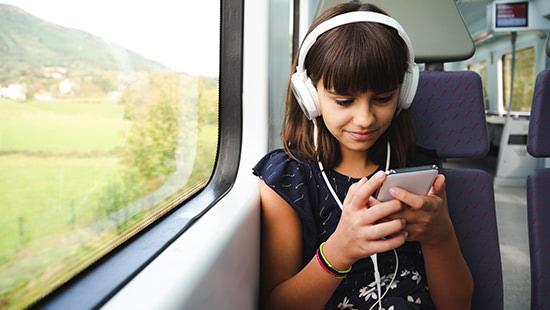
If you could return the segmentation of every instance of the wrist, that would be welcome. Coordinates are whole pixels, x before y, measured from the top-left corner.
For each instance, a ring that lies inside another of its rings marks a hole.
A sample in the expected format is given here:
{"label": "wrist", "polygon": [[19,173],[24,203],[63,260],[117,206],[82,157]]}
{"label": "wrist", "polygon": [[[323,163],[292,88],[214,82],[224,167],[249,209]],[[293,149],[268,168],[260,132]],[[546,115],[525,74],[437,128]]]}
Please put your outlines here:
{"label": "wrist", "polygon": [[350,271],[351,271],[352,267],[350,267],[346,270],[340,270],[338,269],[329,262],[326,258],[323,252],[323,248],[325,243],[324,241],[319,247],[316,254],[316,257],[319,263],[323,269],[334,277],[338,279],[342,279],[346,277]]}
{"label": "wrist", "polygon": [[326,260],[336,269],[342,271],[347,270],[354,264],[355,260],[348,258],[344,255],[345,252],[343,248],[339,247],[339,243],[334,241],[329,238],[325,243],[323,247],[323,254]]}

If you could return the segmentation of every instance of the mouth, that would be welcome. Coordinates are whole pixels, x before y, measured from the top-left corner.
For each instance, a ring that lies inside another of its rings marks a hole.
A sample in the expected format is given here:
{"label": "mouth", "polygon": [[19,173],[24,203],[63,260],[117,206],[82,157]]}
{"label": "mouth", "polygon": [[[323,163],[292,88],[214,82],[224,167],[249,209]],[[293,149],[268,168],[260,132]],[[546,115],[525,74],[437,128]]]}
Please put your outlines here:
{"label": "mouth", "polygon": [[376,130],[371,130],[373,131],[347,131],[349,135],[350,135],[356,140],[367,140],[371,138],[375,135]]}

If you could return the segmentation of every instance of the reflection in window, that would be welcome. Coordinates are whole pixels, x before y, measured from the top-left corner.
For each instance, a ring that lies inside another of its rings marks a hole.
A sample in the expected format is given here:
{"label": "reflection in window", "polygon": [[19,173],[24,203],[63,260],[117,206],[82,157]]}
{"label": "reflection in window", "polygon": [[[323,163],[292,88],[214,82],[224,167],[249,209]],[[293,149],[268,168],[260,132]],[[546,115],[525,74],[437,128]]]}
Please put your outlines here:
{"label": "reflection in window", "polygon": [[[128,10],[128,1],[67,4],[61,16],[56,7],[39,2],[31,5],[12,1],[13,5],[0,4],[0,30],[11,46],[5,50],[0,44],[0,232],[0,308],[13,309],[24,308],[65,282],[205,186],[211,175],[216,157],[218,126],[219,1],[201,1],[190,6],[189,2],[170,4],[178,7],[154,6],[131,2],[132,10]],[[96,21],[83,30],[67,24],[66,14],[73,15],[73,20],[84,21],[90,16]],[[107,40],[90,32],[99,33],[109,22],[113,36]],[[132,37],[145,42],[148,49],[141,54],[139,41],[128,50]],[[99,21],[92,10],[106,13]],[[123,42],[117,43],[116,32]]]}
{"label": "reflection in window", "polygon": [[[529,112],[531,108],[533,91],[535,82],[533,78],[536,74],[535,59],[535,52],[533,47],[526,48],[516,51],[513,96],[511,111]],[[503,70],[503,75],[504,103],[503,101],[504,110],[508,110],[510,99],[510,85],[511,77],[512,55],[510,52],[502,56]]]}
{"label": "reflection in window", "polygon": [[480,75],[482,83],[482,87],[484,99],[485,108],[486,112],[489,108],[488,98],[487,83],[488,79],[487,78],[487,62],[486,60],[482,60],[477,62],[472,63],[467,66],[467,69],[475,72]]}

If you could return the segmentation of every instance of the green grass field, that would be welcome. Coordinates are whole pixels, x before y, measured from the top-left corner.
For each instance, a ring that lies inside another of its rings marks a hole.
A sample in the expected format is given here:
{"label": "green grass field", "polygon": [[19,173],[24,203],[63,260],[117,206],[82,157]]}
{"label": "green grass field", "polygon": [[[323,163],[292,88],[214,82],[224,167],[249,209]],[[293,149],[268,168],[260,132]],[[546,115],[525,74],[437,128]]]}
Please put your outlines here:
{"label": "green grass field", "polygon": [[105,153],[114,150],[124,142],[124,134],[129,123],[122,120],[123,106],[109,103],[71,103],[63,101],[59,102],[50,102],[18,103],[5,100],[0,102],[0,152],[9,152],[30,153],[34,152],[49,153],[47,152],[82,154],[93,152]]}
{"label": "green grass field", "polygon": [[[116,151],[124,142],[124,134],[128,123],[122,119],[123,107],[110,104],[74,104],[76,107],[65,108],[69,103],[62,102],[34,103],[21,103],[4,100],[0,102],[0,176],[0,211],[4,215],[2,220],[24,216],[60,205],[67,200],[86,195],[106,179],[107,174],[112,173],[116,163]],[[77,106],[81,109],[81,113],[76,113]],[[105,113],[99,113],[102,106]]]}
{"label": "green grass field", "polygon": [[[47,102],[17,102],[0,98],[0,213],[0,308],[21,308],[51,290],[80,268],[92,262],[109,248],[99,242],[117,238],[117,222],[110,226],[116,231],[105,233],[92,224],[102,220],[101,215],[106,213],[98,209],[120,179],[122,171],[119,161],[120,150],[124,148],[132,123],[123,119],[124,107],[107,100],[92,99],[82,100],[63,100]],[[212,125],[199,128],[199,143],[206,143],[207,148],[198,150],[195,168],[202,174],[209,174],[212,168],[217,138],[217,126]],[[97,236],[104,233],[110,236]]]}

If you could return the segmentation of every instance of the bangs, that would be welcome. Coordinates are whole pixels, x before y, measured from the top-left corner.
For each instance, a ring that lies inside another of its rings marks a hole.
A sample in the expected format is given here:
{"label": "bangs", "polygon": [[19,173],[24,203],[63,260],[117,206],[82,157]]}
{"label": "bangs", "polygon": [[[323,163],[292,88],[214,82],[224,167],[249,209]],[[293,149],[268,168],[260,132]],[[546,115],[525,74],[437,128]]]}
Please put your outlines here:
{"label": "bangs", "polygon": [[312,48],[308,56],[311,56],[312,63],[318,64],[318,68],[309,68],[310,77],[315,86],[322,77],[325,89],[333,89],[337,94],[348,95],[363,93],[370,91],[379,93],[397,89],[403,81],[404,74],[407,68],[408,51],[404,41],[393,28],[377,23],[354,23],[341,26],[325,33],[323,40],[319,40]]}

